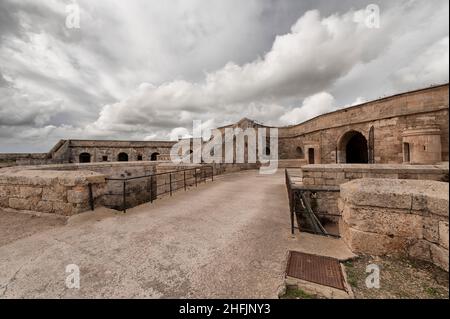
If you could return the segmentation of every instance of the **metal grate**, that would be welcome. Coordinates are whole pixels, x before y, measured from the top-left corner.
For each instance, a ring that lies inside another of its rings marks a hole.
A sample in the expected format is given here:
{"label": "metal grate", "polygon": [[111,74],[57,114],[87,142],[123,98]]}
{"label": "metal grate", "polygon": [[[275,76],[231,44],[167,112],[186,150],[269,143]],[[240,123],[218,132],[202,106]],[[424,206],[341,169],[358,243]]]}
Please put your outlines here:
{"label": "metal grate", "polygon": [[344,280],[339,261],[333,258],[308,254],[294,251],[290,251],[289,254],[286,272],[287,276],[296,278],[322,285],[344,290]]}

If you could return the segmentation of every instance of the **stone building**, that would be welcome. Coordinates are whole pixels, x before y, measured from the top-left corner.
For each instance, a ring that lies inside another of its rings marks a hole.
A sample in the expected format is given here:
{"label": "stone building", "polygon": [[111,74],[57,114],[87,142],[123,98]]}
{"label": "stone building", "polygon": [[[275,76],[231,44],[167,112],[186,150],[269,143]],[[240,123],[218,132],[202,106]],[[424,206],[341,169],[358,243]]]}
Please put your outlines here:
{"label": "stone building", "polygon": [[[433,164],[449,160],[449,126],[448,121],[449,95],[449,85],[445,84],[391,96],[321,115],[300,124],[286,127],[278,127],[278,148],[279,160],[289,160],[296,159],[298,163],[308,164],[355,163],[393,164]],[[48,153],[30,154],[0,154],[0,168],[3,162],[22,165],[37,164],[94,162],[170,160],[170,149],[177,142],[163,141],[118,141],[96,140],[60,140]],[[227,128],[270,128],[262,124],[245,118],[236,123],[218,128],[222,133]],[[265,153],[270,154],[269,136],[266,145]],[[245,162],[248,158],[246,142],[245,147]]]}
{"label": "stone building", "polygon": [[[279,143],[278,148],[279,160],[299,159],[302,164],[363,163],[374,164],[435,164],[449,160],[449,126],[448,122],[449,96],[449,85],[445,84],[395,95],[318,116],[300,124],[286,127],[278,127]],[[227,128],[270,128],[261,124],[245,118],[236,123],[219,128],[222,132]],[[270,154],[270,148],[265,152]]]}
{"label": "stone building", "polygon": [[303,123],[288,127],[280,128],[279,132],[280,138],[279,155],[280,159],[304,158],[308,164],[349,163],[386,163],[432,164],[449,160],[449,128],[448,119],[449,97],[449,85],[446,84],[400,94],[384,98],[319,116]]}
{"label": "stone building", "polygon": [[54,150],[53,157],[55,160],[59,160],[63,162],[76,163],[101,162],[132,161],[147,161],[168,160],[170,157],[170,150],[175,142],[165,141],[133,141],[83,140],[67,140],[60,142],[60,147]]}
{"label": "stone building", "polygon": [[121,141],[99,140],[70,140],[61,140],[47,153],[13,154],[0,154],[0,169],[2,166],[19,165],[29,165],[52,164],[102,162],[139,161],[147,161],[170,160],[170,149],[177,142],[165,141]]}

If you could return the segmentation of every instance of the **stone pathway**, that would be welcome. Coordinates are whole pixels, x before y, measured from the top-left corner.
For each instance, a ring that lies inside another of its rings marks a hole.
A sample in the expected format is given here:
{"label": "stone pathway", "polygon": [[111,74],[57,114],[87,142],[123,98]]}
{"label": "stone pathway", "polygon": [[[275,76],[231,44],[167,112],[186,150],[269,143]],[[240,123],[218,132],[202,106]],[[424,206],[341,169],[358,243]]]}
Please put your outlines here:
{"label": "stone pathway", "polygon": [[[207,183],[186,192],[181,191],[172,196],[131,209],[125,214],[102,208],[92,213],[88,212],[72,218],[67,225],[36,233],[0,247],[0,298],[75,298],[79,297],[100,298],[276,298],[279,289],[282,285],[287,251],[291,249],[345,259],[353,256],[344,244],[339,240],[304,234],[291,238],[288,203],[284,180],[284,171],[280,170],[276,175],[259,175],[257,171],[249,171],[220,176],[212,183]],[[65,269],[68,264],[79,265],[81,276],[80,289],[67,289],[65,285],[66,274]]]}

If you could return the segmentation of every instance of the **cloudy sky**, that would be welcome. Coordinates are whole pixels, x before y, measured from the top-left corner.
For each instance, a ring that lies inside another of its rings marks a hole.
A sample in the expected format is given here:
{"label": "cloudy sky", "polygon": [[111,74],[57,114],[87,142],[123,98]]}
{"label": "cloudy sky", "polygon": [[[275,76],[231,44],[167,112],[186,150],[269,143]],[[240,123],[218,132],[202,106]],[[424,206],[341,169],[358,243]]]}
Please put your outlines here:
{"label": "cloudy sky", "polygon": [[[344,0],[175,0],[168,1],[130,0],[77,0],[0,0],[0,152],[22,152],[47,151],[57,140],[71,138],[166,140],[174,137],[181,127],[191,128],[193,120],[202,120],[206,126],[219,126],[247,117],[273,125],[287,125],[301,122],[316,115],[391,94],[449,81],[449,6],[447,0],[382,0],[378,1]],[[368,19],[366,8],[371,3],[377,4],[380,10],[379,28],[373,28],[375,20]],[[77,29],[73,6],[73,2],[79,6],[80,22]]]}

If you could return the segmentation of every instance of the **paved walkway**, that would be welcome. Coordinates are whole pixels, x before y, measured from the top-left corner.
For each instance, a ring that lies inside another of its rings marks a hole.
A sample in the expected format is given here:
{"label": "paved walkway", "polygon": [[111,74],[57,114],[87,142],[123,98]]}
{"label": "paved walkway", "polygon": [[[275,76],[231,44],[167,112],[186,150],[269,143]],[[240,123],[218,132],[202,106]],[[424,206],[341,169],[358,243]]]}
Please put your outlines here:
{"label": "paved walkway", "polygon": [[[28,297],[39,298],[75,298],[79,297],[98,298],[190,298],[277,298],[277,292],[282,284],[287,250],[292,249],[337,257],[343,259],[350,257],[351,253],[340,240],[303,234],[291,239],[288,205],[283,172],[272,175],[259,175],[257,171],[247,171],[218,177],[213,183],[207,183],[187,192],[179,191],[171,198],[166,198],[131,209],[125,215],[102,208],[93,213],[85,213],[71,219],[67,225],[31,235],[0,247],[0,298]],[[65,285],[65,267],[69,264],[78,264],[81,274],[81,289],[67,289]]]}

